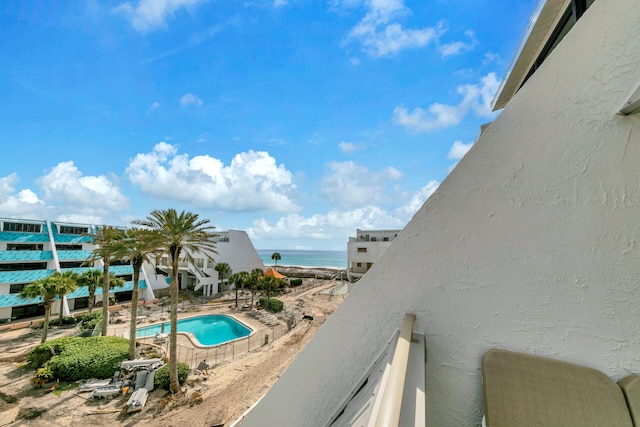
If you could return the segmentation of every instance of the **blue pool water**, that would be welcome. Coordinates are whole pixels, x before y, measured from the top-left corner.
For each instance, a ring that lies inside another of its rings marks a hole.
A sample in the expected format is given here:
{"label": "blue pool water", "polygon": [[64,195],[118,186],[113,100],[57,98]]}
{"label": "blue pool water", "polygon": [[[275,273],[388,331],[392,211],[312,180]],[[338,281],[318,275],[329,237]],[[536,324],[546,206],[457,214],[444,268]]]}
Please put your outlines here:
{"label": "blue pool water", "polygon": [[[178,320],[177,325],[177,331],[192,334],[202,345],[209,346],[215,345],[250,335],[252,330],[229,316],[223,315],[205,315]],[[137,335],[140,337],[154,336],[162,332],[162,328],[161,324],[144,327],[137,329]],[[167,321],[164,325],[164,333],[169,334],[171,324]]]}

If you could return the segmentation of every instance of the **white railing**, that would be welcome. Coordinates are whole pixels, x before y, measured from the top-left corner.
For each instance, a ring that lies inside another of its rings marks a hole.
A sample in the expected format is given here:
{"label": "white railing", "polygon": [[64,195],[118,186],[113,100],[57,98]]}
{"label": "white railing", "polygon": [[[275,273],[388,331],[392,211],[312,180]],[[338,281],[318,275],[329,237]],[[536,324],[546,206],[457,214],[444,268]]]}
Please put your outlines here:
{"label": "white railing", "polygon": [[388,377],[385,385],[377,415],[374,414],[375,420],[375,427],[385,427],[398,426],[400,419],[404,388],[410,349],[412,338],[413,324],[415,320],[415,315],[411,313],[407,313],[404,318],[403,325],[397,343]]}

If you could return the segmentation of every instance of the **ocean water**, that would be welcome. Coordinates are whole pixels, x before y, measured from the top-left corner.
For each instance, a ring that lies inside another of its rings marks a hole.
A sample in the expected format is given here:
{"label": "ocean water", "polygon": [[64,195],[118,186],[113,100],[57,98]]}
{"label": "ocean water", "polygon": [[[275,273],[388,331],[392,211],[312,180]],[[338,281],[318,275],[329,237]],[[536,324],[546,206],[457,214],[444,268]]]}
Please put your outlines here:
{"label": "ocean water", "polygon": [[274,252],[280,253],[281,257],[277,264],[287,266],[314,267],[347,268],[347,251],[313,250],[297,250],[259,249],[257,252],[267,267],[273,266],[275,261],[270,258]]}

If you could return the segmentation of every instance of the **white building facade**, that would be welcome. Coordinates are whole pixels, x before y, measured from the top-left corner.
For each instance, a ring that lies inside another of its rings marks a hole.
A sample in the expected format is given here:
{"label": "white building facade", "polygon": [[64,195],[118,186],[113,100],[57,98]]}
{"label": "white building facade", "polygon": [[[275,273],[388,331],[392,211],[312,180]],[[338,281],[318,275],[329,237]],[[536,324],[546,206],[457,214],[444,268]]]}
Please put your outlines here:
{"label": "white building facade", "polygon": [[350,237],[347,247],[347,255],[348,275],[349,281],[354,281],[358,280],[372,267],[374,263],[389,246],[401,230],[366,230],[356,229],[356,237]]}
{"label": "white building facade", "polygon": [[[231,274],[243,271],[250,272],[256,268],[264,270],[265,266],[252,243],[246,232],[240,230],[218,231],[214,240],[216,248],[216,253],[207,255],[200,253],[190,254],[194,262],[189,264],[184,256],[179,263],[179,289],[189,289],[195,291],[201,291],[204,296],[213,296],[221,290],[220,286],[227,287],[228,278]],[[157,267],[168,277],[171,272],[169,256],[163,256]],[[227,263],[230,270],[221,278],[215,266],[221,263]],[[169,284],[164,280],[152,281],[152,286],[156,289],[168,288]],[[153,271],[153,266],[147,265],[142,268],[146,268],[149,276]]]}
{"label": "white building facade", "polygon": [[632,107],[640,86],[640,8],[637,0],[546,0],[537,11],[500,97],[504,109],[378,260],[271,389],[242,422],[242,426],[327,426],[344,405],[387,341],[398,330],[407,311],[417,316],[413,329],[426,337],[425,394],[427,426],[479,426],[483,415],[481,356],[493,347],[550,357],[596,368],[615,380],[640,371],[640,166],[640,118]]}

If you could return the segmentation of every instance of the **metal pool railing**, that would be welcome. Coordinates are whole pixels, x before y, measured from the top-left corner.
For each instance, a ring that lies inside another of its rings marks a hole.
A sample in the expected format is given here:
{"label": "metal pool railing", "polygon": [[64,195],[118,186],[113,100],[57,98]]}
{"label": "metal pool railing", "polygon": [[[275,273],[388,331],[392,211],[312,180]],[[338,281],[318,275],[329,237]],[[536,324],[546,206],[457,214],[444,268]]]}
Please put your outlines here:
{"label": "metal pool railing", "polygon": [[[180,344],[177,345],[177,355],[178,361],[188,364],[191,369],[196,369],[203,361],[210,366],[214,366],[229,361],[242,354],[256,350],[278,339],[287,334],[288,330],[287,326],[283,324],[279,324],[274,326],[267,326],[258,329],[252,334],[248,336],[214,346],[204,347],[188,346]],[[110,327],[110,335],[114,335],[128,338],[129,334],[129,328],[118,328]],[[154,344],[163,349],[168,355],[169,347],[169,343],[168,338],[163,344]],[[138,341],[146,343],[153,344],[154,336],[145,338],[139,338]]]}

